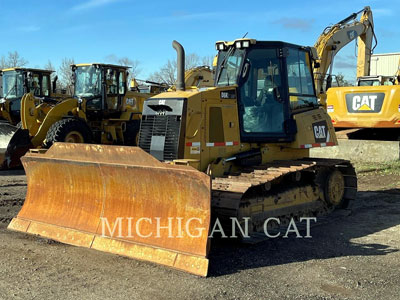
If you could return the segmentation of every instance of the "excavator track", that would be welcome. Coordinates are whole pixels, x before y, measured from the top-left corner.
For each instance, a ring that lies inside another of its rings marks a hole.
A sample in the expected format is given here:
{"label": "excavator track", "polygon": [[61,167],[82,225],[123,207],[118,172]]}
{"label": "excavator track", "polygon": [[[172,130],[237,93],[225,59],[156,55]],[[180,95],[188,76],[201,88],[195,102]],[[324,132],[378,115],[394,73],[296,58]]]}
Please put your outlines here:
{"label": "excavator track", "polygon": [[355,199],[357,191],[357,179],[355,170],[349,161],[337,159],[306,158],[301,160],[281,161],[275,161],[264,165],[245,168],[239,173],[231,174],[223,177],[213,178],[212,183],[212,199],[213,219],[218,218],[223,226],[228,232],[232,225],[232,218],[237,218],[242,226],[245,218],[250,218],[249,233],[264,232],[264,222],[271,217],[279,218],[281,225],[286,224],[293,218],[297,221],[302,217],[318,216],[325,215],[337,207],[346,208],[350,201]]}

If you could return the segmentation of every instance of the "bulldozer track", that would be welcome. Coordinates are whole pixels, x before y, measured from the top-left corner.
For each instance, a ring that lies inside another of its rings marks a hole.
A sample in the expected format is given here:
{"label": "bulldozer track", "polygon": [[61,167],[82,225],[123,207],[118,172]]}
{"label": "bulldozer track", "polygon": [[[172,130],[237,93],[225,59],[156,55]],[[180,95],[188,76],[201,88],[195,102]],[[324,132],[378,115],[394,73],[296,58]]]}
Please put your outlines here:
{"label": "bulldozer track", "polygon": [[[325,178],[323,170],[338,170],[342,173],[344,180],[344,190],[343,201],[347,207],[348,202],[355,199],[357,190],[357,180],[355,170],[349,161],[337,159],[306,158],[301,160],[281,161],[274,161],[264,165],[245,168],[241,172],[213,179],[212,184],[212,206],[215,216],[228,223],[231,217],[242,218],[241,209],[246,208],[256,212],[247,216],[251,218],[253,232],[261,232],[264,221],[270,217],[278,217],[281,221],[281,225],[289,222],[292,217],[297,221],[300,217],[313,216],[324,216],[335,208],[320,197],[316,197],[315,201],[285,206],[284,203],[293,201],[285,193],[292,192],[308,194],[306,189],[318,193],[318,186],[322,191]],[[280,204],[276,208],[263,205],[264,197],[273,197],[275,204]]]}

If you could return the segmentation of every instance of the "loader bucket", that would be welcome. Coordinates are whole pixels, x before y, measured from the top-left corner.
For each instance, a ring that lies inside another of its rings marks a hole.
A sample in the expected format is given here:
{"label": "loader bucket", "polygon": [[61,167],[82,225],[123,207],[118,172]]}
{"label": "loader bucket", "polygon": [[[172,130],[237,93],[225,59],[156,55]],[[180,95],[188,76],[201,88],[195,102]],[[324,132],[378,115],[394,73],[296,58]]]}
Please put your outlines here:
{"label": "loader bucket", "polygon": [[20,159],[30,148],[34,148],[30,141],[29,131],[25,129],[13,127],[16,129],[9,135],[8,143],[6,146],[5,151],[2,151],[3,155],[0,154],[1,158],[0,165],[0,169],[11,169],[23,167],[22,166]]}
{"label": "loader bucket", "polygon": [[82,144],[56,143],[45,153],[28,153],[21,159],[27,176],[28,189],[24,205],[18,215],[9,225],[9,229],[38,235],[68,244],[85,247],[157,263],[203,276],[207,276],[208,262],[208,236],[210,224],[211,196],[211,178],[191,167],[162,163],[138,147],[128,147]]}

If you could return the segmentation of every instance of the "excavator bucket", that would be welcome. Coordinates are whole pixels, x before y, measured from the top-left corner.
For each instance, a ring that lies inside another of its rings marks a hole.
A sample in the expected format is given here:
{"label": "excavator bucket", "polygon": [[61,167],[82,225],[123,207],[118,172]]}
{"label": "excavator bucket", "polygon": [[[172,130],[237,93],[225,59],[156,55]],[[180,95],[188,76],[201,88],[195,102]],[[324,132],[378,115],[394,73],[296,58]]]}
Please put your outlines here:
{"label": "excavator bucket", "polygon": [[211,207],[211,180],[209,176],[189,166],[177,166],[161,162],[138,147],[130,147],[99,145],[56,143],[45,153],[30,151],[21,159],[26,172],[28,187],[25,202],[17,217],[13,219],[8,228],[14,230],[38,235],[65,243],[94,249],[157,263],[206,277],[208,266],[209,235]]}

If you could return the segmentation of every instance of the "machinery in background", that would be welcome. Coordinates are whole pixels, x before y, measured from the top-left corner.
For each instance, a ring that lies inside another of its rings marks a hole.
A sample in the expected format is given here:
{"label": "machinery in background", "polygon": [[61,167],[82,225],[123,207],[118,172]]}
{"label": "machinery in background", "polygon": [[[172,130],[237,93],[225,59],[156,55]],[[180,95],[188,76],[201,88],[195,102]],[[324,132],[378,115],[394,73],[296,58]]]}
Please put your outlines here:
{"label": "machinery in background", "polygon": [[[345,207],[356,197],[357,179],[355,171],[349,161],[338,159],[323,159],[309,158],[309,148],[338,145],[334,129],[326,111],[319,105],[313,77],[314,58],[312,48],[281,42],[260,41],[244,38],[229,43],[219,42],[215,45],[219,51],[214,86],[209,88],[186,87],[184,79],[184,51],[182,46],[174,40],[173,45],[178,54],[176,90],[159,94],[146,100],[143,105],[138,147],[60,143],[54,143],[46,153],[32,151],[21,158],[27,175],[28,189],[24,204],[18,215],[9,225],[8,229],[35,234],[69,244],[86,247],[153,262],[206,277],[208,268],[209,234],[218,221],[227,235],[233,235],[232,220],[248,230],[249,236],[268,228],[267,218],[275,217],[283,224],[295,219],[328,213],[338,207]],[[116,229],[113,233],[103,229],[108,227]],[[239,228],[235,235],[244,237]]]}
{"label": "machinery in background", "polygon": [[52,71],[40,69],[24,68],[8,68],[10,69],[5,69],[0,72],[2,88],[2,95],[0,101],[0,118],[15,126],[20,122],[20,114],[21,100],[24,95],[25,94],[30,92],[37,97],[44,98],[60,99],[66,97],[66,95],[56,93],[56,86],[57,76],[51,83],[51,77]]}
{"label": "machinery in background", "polygon": [[20,120],[21,100],[24,94],[31,93],[40,98],[45,99],[52,99],[52,101],[60,101],[68,96],[64,94],[57,93],[56,86],[57,77],[54,78],[53,83],[51,80],[52,71],[40,69],[24,68],[9,68],[0,71],[2,94],[0,100],[0,153],[4,152],[12,136],[20,125]]}
{"label": "machinery in background", "polygon": [[[370,8],[367,6],[358,12],[351,15],[334,25],[327,27],[319,37],[314,46],[317,50],[317,55],[319,66],[317,65],[314,71],[314,76],[317,93],[319,94],[321,104],[326,105],[326,92],[332,85],[332,71],[334,58],[339,51],[353,40],[357,39],[358,45],[357,68],[357,77],[368,76],[369,74],[372,51],[376,45],[372,46],[375,37],[372,12]],[[360,13],[361,15],[360,20],[355,20]]]}
{"label": "machinery in background", "polygon": [[33,93],[24,94],[21,101],[21,127],[12,136],[7,146],[2,168],[14,168],[20,166],[20,157],[25,154],[28,149],[39,148],[48,148],[55,142],[92,143],[130,145],[136,145],[140,122],[143,101],[154,94],[128,90],[127,80],[128,76],[128,67],[115,65],[95,63],[91,64],[80,64],[71,66],[73,73],[74,95],[60,102],[50,97],[38,97]]}
{"label": "machinery in background", "polygon": [[[86,143],[112,144],[132,146],[137,144],[143,101],[147,98],[164,91],[175,88],[166,85],[147,81],[145,86],[140,84],[133,78],[130,84],[130,90],[127,89],[128,67],[96,63],[72,65],[74,89],[74,97],[65,99],[61,102],[51,97],[39,97],[33,93],[27,93],[22,97],[21,106],[21,128],[9,134],[7,140],[3,143],[7,145],[2,165],[2,169],[15,168],[21,166],[20,159],[29,149],[38,148],[48,148],[55,142]],[[206,87],[213,84],[213,73],[209,67],[199,67],[185,71],[185,82],[196,87]]]}
{"label": "machinery in background", "polygon": [[357,79],[357,86],[351,87],[339,87],[329,89],[327,93],[327,109],[335,129],[341,130],[340,136],[343,138],[358,139],[389,140],[400,140],[400,89],[399,80],[400,76],[399,71],[392,76],[362,76]]}

